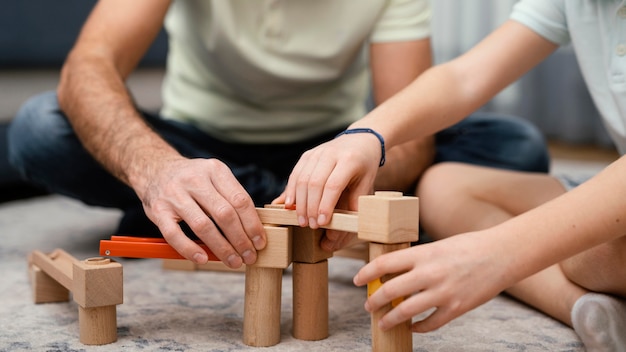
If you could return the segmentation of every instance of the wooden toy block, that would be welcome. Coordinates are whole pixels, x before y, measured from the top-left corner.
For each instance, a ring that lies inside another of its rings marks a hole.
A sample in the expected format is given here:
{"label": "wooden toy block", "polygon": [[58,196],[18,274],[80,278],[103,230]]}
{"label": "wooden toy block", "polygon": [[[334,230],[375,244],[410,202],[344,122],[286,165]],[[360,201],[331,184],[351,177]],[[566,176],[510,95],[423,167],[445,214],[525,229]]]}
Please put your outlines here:
{"label": "wooden toy block", "polygon": [[190,271],[201,270],[206,271],[229,272],[236,272],[245,273],[245,263],[240,267],[236,269],[231,268],[226,265],[222,262],[210,261],[204,264],[197,264],[191,261],[184,259],[162,259],[162,268],[168,270],[179,270]]}
{"label": "wooden toy block", "polygon": [[[257,212],[263,224],[268,224],[288,226],[299,226],[295,210],[286,209],[282,206],[271,206],[273,207],[257,208]],[[339,210],[335,210],[328,225],[322,226],[322,228],[329,229],[333,229],[343,231],[356,233],[358,230],[358,217],[356,212]]]}
{"label": "wooden toy block", "polygon": [[[401,299],[394,301],[371,314],[372,350],[380,352],[412,351],[412,342],[411,321],[409,320],[396,326],[389,330],[383,331],[378,328],[378,320],[403,300]],[[394,244],[390,244],[370,243],[370,261],[383,254],[410,247],[410,243]],[[380,279],[368,284],[368,296],[372,294],[385,282],[394,277],[393,275],[387,275]]]}
{"label": "wooden toy block", "polygon": [[288,227],[264,226],[268,239],[266,248],[257,252],[257,261],[252,265],[247,265],[245,273],[244,322],[244,343],[251,346],[262,347],[272,346],[280,342],[280,321],[283,269],[288,267],[292,261],[292,229]]}
{"label": "wooden toy block", "polygon": [[292,230],[290,227],[264,226],[268,239],[267,244],[265,248],[257,252],[257,259],[253,266],[271,268],[286,268],[292,263]]}
{"label": "wooden toy block", "polygon": [[358,224],[358,238],[367,241],[383,243],[394,243],[413,242],[418,240],[419,224],[419,202],[417,197],[410,197],[402,196],[402,192],[377,191],[373,196],[360,196],[359,201]]}
{"label": "wooden toy block", "polygon": [[73,264],[73,288],[72,290],[73,298],[82,308],[90,308],[108,306],[113,306],[123,303],[123,276],[121,264],[112,261],[108,258],[97,257],[95,258],[89,258],[83,261],[75,261]]}
{"label": "wooden toy block", "polygon": [[293,262],[312,263],[316,263],[329,258],[333,256],[333,253],[326,251],[321,248],[320,243],[325,232],[325,229],[313,229],[306,227],[292,226],[293,238]]}
{"label": "wooden toy block", "polygon": [[61,284],[55,280],[38,267],[32,263],[32,254],[28,258],[30,279],[33,291],[33,299],[36,304],[44,303],[67,302],[70,298],[70,291]]}
{"label": "wooden toy block", "polygon": [[329,334],[328,326],[329,314],[328,310],[329,304],[328,281],[328,259],[315,263],[305,263],[293,262],[293,336],[298,339],[303,340],[321,340],[327,338]]}
{"label": "wooden toy block", "polygon": [[254,265],[246,266],[244,308],[243,335],[243,341],[246,345],[258,347],[264,347],[276,345],[280,342],[280,325],[281,305],[282,277],[283,269],[275,268],[261,267]]}
{"label": "wooden toy block", "polygon": [[[106,258],[90,258],[84,261],[79,261],[64,251],[58,249],[47,255],[39,251],[33,251],[29,257],[29,266],[31,270],[31,278],[38,281],[34,281],[35,302],[47,302],[52,301],[41,297],[41,289],[48,286],[51,279],[73,294],[74,301],[79,305],[79,331],[81,343],[88,345],[101,345],[111,343],[117,340],[116,305],[123,303],[123,277],[121,265]],[[61,298],[59,287],[52,284],[53,296]]]}

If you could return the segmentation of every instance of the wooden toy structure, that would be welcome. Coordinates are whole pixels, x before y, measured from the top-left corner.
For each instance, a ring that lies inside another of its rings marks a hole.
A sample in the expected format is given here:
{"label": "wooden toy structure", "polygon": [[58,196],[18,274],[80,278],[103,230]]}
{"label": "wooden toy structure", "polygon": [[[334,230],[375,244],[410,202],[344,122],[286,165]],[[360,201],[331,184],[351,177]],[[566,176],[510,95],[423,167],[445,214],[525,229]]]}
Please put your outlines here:
{"label": "wooden toy structure", "polygon": [[[268,240],[266,248],[258,252],[256,264],[245,266],[245,291],[243,329],[243,340],[245,344],[256,347],[277,345],[280,341],[280,322],[282,279],[283,270],[293,264],[293,337],[304,340],[320,340],[328,337],[328,259],[332,254],[321,249],[319,244],[325,229],[358,233],[358,239],[369,242],[369,259],[398,249],[405,248],[418,239],[419,215],[419,206],[417,197],[404,197],[400,192],[376,192],[375,196],[362,196],[359,200],[359,212],[335,211],[329,224],[322,229],[303,228],[298,225],[296,211],[272,206],[256,209],[265,228]],[[83,310],[98,307],[107,307],[108,314],[89,318],[79,317],[81,341],[86,344],[103,344],[115,341],[117,336],[109,336],[115,332],[115,305],[121,303],[121,266],[104,258],[93,258],[81,263],[61,252],[56,251],[47,256],[35,251],[31,256],[31,272],[39,273],[33,277],[36,303],[58,301],[62,299],[44,300],[45,293],[58,291],[57,282],[67,289],[62,293],[67,301],[67,290],[90,299],[88,304],[75,298]],[[163,240],[114,236],[109,240],[101,241],[100,254],[105,256],[177,259],[184,259]],[[412,351],[412,335],[409,321],[383,332],[377,326],[378,319],[399,302],[394,302],[371,314],[372,351]],[[385,277],[368,284],[368,295],[372,293],[390,278]],[[92,332],[106,323],[108,334],[106,338],[94,337]],[[92,267],[115,267],[120,273],[101,270],[90,270],[90,262],[102,264]],[[102,284],[103,280],[113,280],[117,288],[114,293],[102,294],[99,290],[110,290],[111,283]],[[91,273],[92,280],[83,280],[83,271]],[[211,260],[218,260],[211,251],[204,247]],[[73,263],[73,273],[68,272],[69,262]],[[181,265],[189,262],[181,260]]]}
{"label": "wooden toy structure", "polygon": [[79,328],[80,342],[87,345],[101,345],[115,342],[117,338],[116,305],[123,303],[123,276],[121,264],[115,262],[107,258],[95,257],[83,261],[79,261],[64,251],[58,249],[47,255],[39,251],[32,252],[28,259],[30,277],[33,288],[33,295],[35,303],[44,303],[68,301],[70,291],[74,300],[79,305]]}

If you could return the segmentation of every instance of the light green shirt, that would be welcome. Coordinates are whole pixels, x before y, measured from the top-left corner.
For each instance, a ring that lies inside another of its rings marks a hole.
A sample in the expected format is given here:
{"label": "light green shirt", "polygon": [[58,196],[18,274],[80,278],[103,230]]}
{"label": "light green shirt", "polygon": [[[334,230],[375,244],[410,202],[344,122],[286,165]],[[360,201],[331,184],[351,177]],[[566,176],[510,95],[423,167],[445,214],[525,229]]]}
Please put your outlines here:
{"label": "light green shirt", "polygon": [[363,116],[370,85],[366,45],[373,42],[409,41],[430,36],[430,2],[426,0],[175,0],[167,15],[165,24],[169,37],[167,69],[163,87],[164,106],[161,112],[164,117],[194,124],[214,137],[227,141],[250,143],[287,143],[301,140],[344,127]]}
{"label": "light green shirt", "polygon": [[572,44],[576,54],[581,71],[594,102],[604,120],[607,129],[618,149],[622,154],[626,153],[626,1],[618,0],[522,0],[515,6],[511,18],[527,26],[548,40],[560,45]]}

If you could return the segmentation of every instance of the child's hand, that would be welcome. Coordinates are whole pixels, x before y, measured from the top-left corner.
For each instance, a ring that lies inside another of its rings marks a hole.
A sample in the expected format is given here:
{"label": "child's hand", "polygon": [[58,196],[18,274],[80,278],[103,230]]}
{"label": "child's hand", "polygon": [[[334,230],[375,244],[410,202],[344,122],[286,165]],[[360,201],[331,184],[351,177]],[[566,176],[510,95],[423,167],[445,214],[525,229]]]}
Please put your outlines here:
{"label": "child's hand", "polygon": [[379,327],[385,330],[436,307],[433,313],[423,320],[412,323],[413,332],[428,332],[439,328],[455,318],[488,301],[512,284],[501,262],[505,260],[502,251],[498,251],[493,248],[494,243],[481,238],[477,233],[468,233],[386,254],[375,259],[361,269],[354,278],[354,283],[359,287],[387,274],[404,273],[384,283],[365,303],[365,309],[370,312],[375,311],[397,298],[406,297],[402,302],[380,319]]}

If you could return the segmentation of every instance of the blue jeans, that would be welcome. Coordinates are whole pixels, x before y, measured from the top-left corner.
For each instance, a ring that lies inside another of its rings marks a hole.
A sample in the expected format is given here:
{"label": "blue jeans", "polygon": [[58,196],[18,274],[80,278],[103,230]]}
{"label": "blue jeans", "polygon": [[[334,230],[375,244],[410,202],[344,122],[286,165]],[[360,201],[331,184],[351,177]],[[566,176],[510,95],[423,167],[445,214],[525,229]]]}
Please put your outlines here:
{"label": "blue jeans", "polygon": [[[145,216],[140,201],[132,189],[115,178],[100,166],[82,146],[65,116],[60,109],[55,92],[47,92],[29,99],[21,108],[11,124],[8,137],[10,161],[23,177],[53,192],[74,198],[90,205],[122,209],[126,215],[122,220],[119,232],[129,234],[136,232],[146,234],[156,229]],[[157,132],[183,155],[196,158],[218,158],[227,164],[258,206],[268,203],[281,193],[291,170],[303,152],[333,138],[339,130],[287,146],[280,144],[247,144],[227,143],[214,138],[190,125],[168,120],[164,120],[153,114],[143,113],[144,118]],[[437,150],[436,161],[457,161],[510,169],[546,172],[549,162],[547,149],[542,136],[530,123],[518,118],[476,114],[469,117],[458,124],[437,134]]]}

